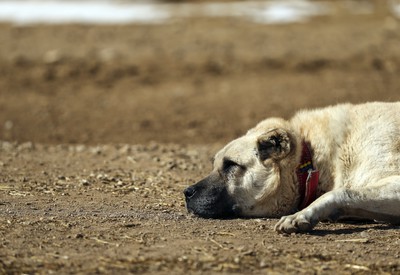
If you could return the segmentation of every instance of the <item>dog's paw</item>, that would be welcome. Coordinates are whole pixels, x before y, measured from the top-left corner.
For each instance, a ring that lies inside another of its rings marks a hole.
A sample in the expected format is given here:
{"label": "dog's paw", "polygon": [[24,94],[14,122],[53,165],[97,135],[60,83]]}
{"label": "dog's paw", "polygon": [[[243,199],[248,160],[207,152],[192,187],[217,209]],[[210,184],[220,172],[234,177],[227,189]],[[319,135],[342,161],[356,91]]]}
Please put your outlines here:
{"label": "dog's paw", "polygon": [[276,225],[274,229],[279,233],[284,233],[288,234],[300,232],[306,232],[312,230],[316,223],[309,218],[304,214],[300,212],[289,216],[285,216],[281,218],[279,222]]}

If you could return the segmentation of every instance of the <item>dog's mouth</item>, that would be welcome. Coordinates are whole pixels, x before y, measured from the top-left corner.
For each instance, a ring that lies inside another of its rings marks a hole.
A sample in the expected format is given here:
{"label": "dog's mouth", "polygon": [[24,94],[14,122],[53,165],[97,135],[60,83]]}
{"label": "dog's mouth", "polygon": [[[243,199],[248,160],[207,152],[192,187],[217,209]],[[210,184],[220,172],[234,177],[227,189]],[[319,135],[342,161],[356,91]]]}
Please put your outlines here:
{"label": "dog's mouth", "polygon": [[204,218],[232,218],[239,215],[240,209],[233,198],[229,195],[226,187],[223,181],[218,177],[210,175],[210,176],[206,178],[194,185],[190,186],[184,190],[184,193],[186,202],[186,206],[189,212]]}
{"label": "dog's mouth", "polygon": [[188,212],[202,218],[213,219],[229,219],[234,218],[239,216],[238,212],[238,207],[235,205],[225,205],[221,208],[221,203],[217,203],[213,205],[210,204],[206,205],[193,205],[193,203],[187,201],[186,203]]}
{"label": "dog's mouth", "polygon": [[222,207],[221,209],[220,204],[210,205],[195,205],[195,206],[191,203],[186,202],[188,212],[195,215],[203,218],[212,219],[229,219],[234,218],[239,216],[238,212],[238,207],[235,205],[230,206],[226,205]]}

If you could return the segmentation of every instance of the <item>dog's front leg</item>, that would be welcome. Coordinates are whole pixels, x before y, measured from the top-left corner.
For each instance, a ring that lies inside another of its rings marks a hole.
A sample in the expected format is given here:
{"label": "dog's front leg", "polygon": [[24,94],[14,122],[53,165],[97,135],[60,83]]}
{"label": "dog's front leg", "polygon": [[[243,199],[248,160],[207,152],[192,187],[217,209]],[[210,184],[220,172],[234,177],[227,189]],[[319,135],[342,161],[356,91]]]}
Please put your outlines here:
{"label": "dog's front leg", "polygon": [[323,195],[306,208],[292,215],[282,217],[275,227],[275,230],[281,233],[292,233],[296,232],[309,231],[321,220],[336,220],[340,218],[358,218],[376,220],[396,224],[400,223],[400,176],[393,176],[380,181],[378,183],[359,189],[350,189],[342,188],[331,191]]}
{"label": "dog's front leg", "polygon": [[282,217],[275,227],[275,230],[281,233],[289,233],[309,231],[321,220],[328,219],[329,216],[332,216],[331,219],[335,219],[334,214],[337,212],[335,216],[340,215],[338,212],[341,201],[345,200],[346,193],[345,190],[337,190],[331,191],[323,195],[306,208],[292,215]]}

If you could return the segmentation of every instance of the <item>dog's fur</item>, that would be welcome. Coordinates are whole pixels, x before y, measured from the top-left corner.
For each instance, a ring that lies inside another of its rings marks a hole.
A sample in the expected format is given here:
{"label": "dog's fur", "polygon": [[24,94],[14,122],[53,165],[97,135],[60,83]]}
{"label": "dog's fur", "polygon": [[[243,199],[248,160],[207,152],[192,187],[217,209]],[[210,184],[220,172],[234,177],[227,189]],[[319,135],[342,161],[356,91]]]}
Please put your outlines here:
{"label": "dog's fur", "polygon": [[[359,105],[344,104],[320,109],[299,112],[289,121],[278,118],[272,118],[262,121],[245,135],[231,142],[216,154],[212,164],[214,168],[210,175],[184,191],[188,210],[200,216],[212,218],[240,217],[282,217],[275,227],[276,232],[287,233],[311,230],[320,220],[336,220],[340,218],[356,218],[376,220],[395,224],[400,223],[400,103],[380,103],[376,102]],[[320,174],[316,200],[303,210],[298,211],[301,196],[296,171],[300,161],[302,142],[309,143],[313,162]]]}

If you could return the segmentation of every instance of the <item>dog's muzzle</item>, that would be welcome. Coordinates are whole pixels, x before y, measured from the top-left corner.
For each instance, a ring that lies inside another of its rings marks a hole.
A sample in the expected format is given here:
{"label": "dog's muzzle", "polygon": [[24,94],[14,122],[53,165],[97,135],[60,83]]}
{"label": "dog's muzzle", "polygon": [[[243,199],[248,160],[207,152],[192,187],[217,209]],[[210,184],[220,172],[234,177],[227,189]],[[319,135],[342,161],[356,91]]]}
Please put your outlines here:
{"label": "dog's muzzle", "polygon": [[236,215],[238,209],[233,198],[228,193],[225,183],[218,174],[212,174],[195,184],[187,188],[183,191],[186,200],[186,204],[188,211],[204,218],[228,218]]}

